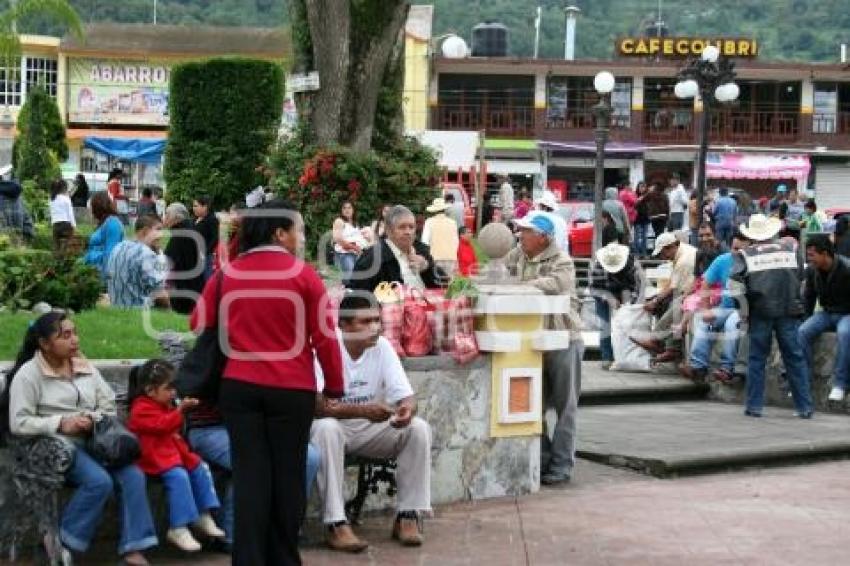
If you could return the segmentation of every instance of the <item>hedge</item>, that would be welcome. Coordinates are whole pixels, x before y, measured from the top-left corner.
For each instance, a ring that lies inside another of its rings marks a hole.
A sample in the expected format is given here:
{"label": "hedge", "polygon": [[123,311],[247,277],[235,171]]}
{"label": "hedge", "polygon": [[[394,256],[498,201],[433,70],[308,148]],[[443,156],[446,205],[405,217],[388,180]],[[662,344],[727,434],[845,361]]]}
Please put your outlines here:
{"label": "hedge", "polygon": [[100,276],[94,267],[84,265],[74,257],[56,256],[50,251],[22,248],[14,248],[0,252],[0,305],[13,310],[30,308],[35,304],[44,300],[52,306],[70,309],[77,311],[93,308],[98,300],[101,290]]}
{"label": "hedge", "polygon": [[189,202],[200,194],[210,196],[216,209],[226,208],[243,197],[251,189],[265,180],[258,171],[277,136],[282,111],[284,79],[281,67],[277,64],[265,61],[233,58],[188,63],[176,66],[172,72],[170,82],[170,129],[165,155],[164,173],[167,184],[169,201]]}

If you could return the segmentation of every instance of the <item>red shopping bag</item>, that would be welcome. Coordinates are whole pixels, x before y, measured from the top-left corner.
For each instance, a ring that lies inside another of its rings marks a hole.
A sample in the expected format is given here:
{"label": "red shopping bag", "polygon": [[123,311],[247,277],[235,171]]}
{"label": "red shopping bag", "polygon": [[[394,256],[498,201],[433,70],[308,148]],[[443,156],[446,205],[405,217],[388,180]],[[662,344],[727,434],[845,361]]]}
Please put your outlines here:
{"label": "red shopping bag", "polygon": [[432,353],[436,355],[444,353],[449,353],[452,349],[453,341],[449,326],[449,316],[452,306],[452,299],[445,298],[445,289],[426,289],[424,292],[426,298],[432,307],[428,312],[429,325],[431,330],[432,338]]}
{"label": "red shopping bag", "polygon": [[406,355],[412,357],[424,356],[431,353],[433,341],[429,319],[429,311],[433,311],[433,307],[429,303],[422,292],[416,289],[409,289],[405,294],[403,306],[402,346]]}
{"label": "red shopping bag", "polygon": [[472,307],[472,300],[467,296],[461,296],[452,299],[451,307],[448,312],[449,330],[452,334],[451,353],[452,358],[459,364],[465,364],[473,360],[480,353],[474,331],[474,315]]}
{"label": "red shopping bag", "polygon": [[402,345],[402,332],[404,321],[404,303],[386,303],[381,305],[381,314],[382,334],[391,344],[399,357],[405,357],[405,351]]}

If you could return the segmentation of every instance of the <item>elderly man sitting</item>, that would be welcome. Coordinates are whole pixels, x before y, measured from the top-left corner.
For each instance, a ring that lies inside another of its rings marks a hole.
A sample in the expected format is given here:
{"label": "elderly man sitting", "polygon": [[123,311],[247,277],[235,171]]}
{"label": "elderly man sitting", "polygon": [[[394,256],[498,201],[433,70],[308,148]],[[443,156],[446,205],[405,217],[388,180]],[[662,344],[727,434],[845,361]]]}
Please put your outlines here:
{"label": "elderly man sitting", "polygon": [[563,295],[567,313],[547,316],[546,329],[570,331],[570,337],[562,349],[549,351],[544,354],[543,368],[544,388],[544,407],[554,407],[558,420],[551,434],[544,434],[541,455],[541,482],[548,485],[569,482],[575,463],[576,420],[581,378],[581,363],[584,351],[584,345],[581,338],[575,282],[575,268],[569,255],[562,251],[554,240],[556,232],[555,225],[548,216],[539,215],[516,222],[520,232],[520,244],[506,256],[505,263],[511,274],[526,284],[535,287],[548,295]]}
{"label": "elderly man sitting", "polygon": [[415,241],[416,225],[414,214],[406,207],[397,204],[385,214],[385,224],[386,236],[379,239],[376,244],[368,248],[359,256],[346,286],[356,290],[373,291],[382,282],[400,282],[408,286],[418,288],[436,288],[447,281],[444,272],[435,263],[426,244]]}
{"label": "elderly man sitting", "polygon": [[337,334],[344,364],[345,396],[339,400],[330,400],[318,394],[316,419],[312,425],[310,442],[319,449],[321,457],[317,486],[324,504],[323,519],[327,529],[327,543],[332,549],[350,552],[360,552],[369,545],[356,536],[346,521],[343,497],[344,461],[346,454],[377,458],[395,458],[397,462],[398,510],[391,536],[405,546],[422,545],[421,513],[430,511],[431,434],[429,424],[415,416],[417,407],[413,391],[399,359],[392,346],[380,333],[381,318],[378,303],[372,293],[359,291],[347,293],[340,304]]}

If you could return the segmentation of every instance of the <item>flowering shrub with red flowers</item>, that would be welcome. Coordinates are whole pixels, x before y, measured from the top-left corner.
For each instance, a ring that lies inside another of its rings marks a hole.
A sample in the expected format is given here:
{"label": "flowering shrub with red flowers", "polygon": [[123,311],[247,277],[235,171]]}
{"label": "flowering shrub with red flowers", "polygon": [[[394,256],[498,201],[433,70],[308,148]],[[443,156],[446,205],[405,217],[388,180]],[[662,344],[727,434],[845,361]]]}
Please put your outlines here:
{"label": "flowering shrub with red flowers", "polygon": [[404,139],[385,152],[354,152],[346,148],[318,148],[302,145],[297,136],[279,146],[271,161],[275,171],[275,187],[278,194],[294,203],[304,216],[307,243],[306,252],[308,258],[314,259],[324,252],[322,235],[328,238],[334,219],[338,217],[343,203],[349,200],[354,206],[356,223],[362,227],[370,226],[377,219],[383,205],[404,204],[418,216],[424,215],[425,209],[439,193],[440,170],[433,152],[413,139]]}

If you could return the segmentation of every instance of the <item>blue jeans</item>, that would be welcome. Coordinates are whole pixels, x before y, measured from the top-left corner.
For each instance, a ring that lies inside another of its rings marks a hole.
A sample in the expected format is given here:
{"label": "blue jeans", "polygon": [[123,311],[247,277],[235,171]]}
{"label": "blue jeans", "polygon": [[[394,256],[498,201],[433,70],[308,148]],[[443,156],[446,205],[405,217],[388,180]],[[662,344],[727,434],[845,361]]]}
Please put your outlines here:
{"label": "blue jeans", "polygon": [[715,318],[710,324],[703,321],[702,316],[698,313],[694,318],[694,336],[691,346],[689,364],[693,369],[709,369],[711,354],[715,340],[721,332],[723,336],[723,347],[720,367],[732,373],[734,369],[737,357],[739,332],[738,327],[740,317],[737,310],[728,308],[718,308],[713,311]]}
{"label": "blue jeans", "polygon": [[344,253],[334,252],[334,262],[336,266],[341,272],[343,281],[347,280],[354,268],[358,256],[353,253]]}
{"label": "blue jeans", "polygon": [[633,251],[639,256],[645,256],[648,252],[647,248],[648,232],[650,224],[648,223],[642,224],[634,224],[634,231],[635,235],[633,245]]}
{"label": "blue jeans", "polygon": [[847,390],[850,383],[848,376],[850,369],[850,315],[844,314],[832,314],[822,311],[815,313],[802,324],[799,329],[799,336],[807,366],[809,379],[811,382],[813,358],[813,343],[824,331],[837,331],[837,350],[835,360],[833,386]]}
{"label": "blue jeans", "polygon": [[729,246],[731,245],[732,237],[734,233],[735,227],[733,223],[723,222],[719,222],[716,226],[715,232],[717,240]]}
{"label": "blue jeans", "polygon": [[177,466],[164,472],[160,476],[164,484],[169,504],[169,524],[172,529],[186,526],[195,523],[201,514],[220,507],[210,471],[206,464],[202,462],[194,470],[188,471],[184,466]]}
{"label": "blue jeans", "polygon": [[[188,433],[188,439],[194,451],[206,461],[228,471],[232,470],[231,462],[230,443],[226,428],[222,425],[191,428]],[[233,540],[233,484],[229,481],[219,514],[218,520],[226,535],[225,541],[231,544]],[[306,492],[308,499],[320,465],[320,452],[312,445],[308,443],[306,471]]]}
{"label": "blue jeans", "polygon": [[809,380],[802,349],[798,339],[799,321],[795,318],[788,317],[776,318],[763,318],[754,316],[750,318],[749,328],[750,344],[746,385],[746,407],[748,411],[760,414],[764,405],[765,371],[766,361],[771,349],[773,334],[776,336],[796,409],[800,414],[811,413],[813,409]]}
{"label": "blue jeans", "polygon": [[611,335],[610,314],[611,310],[609,301],[604,297],[594,297],[596,308],[596,312],[600,325],[600,359],[603,361],[614,361]]}
{"label": "blue jeans", "polygon": [[121,555],[150,548],[158,544],[156,533],[147,498],[145,474],[136,466],[131,465],[115,470],[107,470],[97,463],[78,443],[71,468],[66,473],[66,481],[77,488],[63,511],[60,524],[60,537],[63,544],[72,551],[85,552],[95,534],[105,503],[115,493],[118,499],[118,511],[121,528],[118,551]]}

